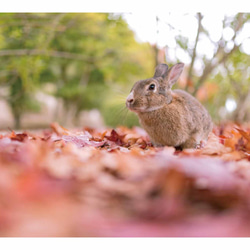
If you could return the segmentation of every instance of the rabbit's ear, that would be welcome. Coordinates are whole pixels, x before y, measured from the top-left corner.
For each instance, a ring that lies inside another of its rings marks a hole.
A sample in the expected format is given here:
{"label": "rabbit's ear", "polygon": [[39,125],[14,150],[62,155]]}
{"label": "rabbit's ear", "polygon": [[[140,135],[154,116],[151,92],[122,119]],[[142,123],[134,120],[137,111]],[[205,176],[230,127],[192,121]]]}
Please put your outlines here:
{"label": "rabbit's ear", "polygon": [[166,74],[167,76],[168,70],[168,65],[166,64],[160,64],[156,67],[154,77],[161,77],[165,78]]}
{"label": "rabbit's ear", "polygon": [[184,66],[184,64],[182,63],[178,63],[176,64],[170,68],[167,75],[165,79],[169,86],[171,88],[178,79],[180,76],[183,70]]}

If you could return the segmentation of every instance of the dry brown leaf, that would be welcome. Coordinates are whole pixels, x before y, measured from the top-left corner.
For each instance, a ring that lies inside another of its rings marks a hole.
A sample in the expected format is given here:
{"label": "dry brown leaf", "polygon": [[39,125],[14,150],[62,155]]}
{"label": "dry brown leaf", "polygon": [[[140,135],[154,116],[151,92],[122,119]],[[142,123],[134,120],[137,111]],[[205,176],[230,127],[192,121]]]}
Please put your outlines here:
{"label": "dry brown leaf", "polygon": [[131,129],[124,127],[113,129],[98,129],[86,128],[82,130],[68,130],[57,124],[53,123],[50,130],[34,133],[27,132],[19,133],[12,131],[0,135],[0,236],[168,236],[250,236],[249,218],[250,186],[250,127],[245,127],[238,125],[236,130],[234,124],[225,124],[217,126],[211,134],[204,148],[179,151],[172,147],[154,147],[143,129],[136,127]]}
{"label": "dry brown leaf", "polygon": [[220,143],[220,138],[216,136],[212,133],[210,133],[207,143],[203,149],[201,150],[201,154],[206,155],[219,155],[219,156],[233,151],[232,150],[230,147],[225,146]]}

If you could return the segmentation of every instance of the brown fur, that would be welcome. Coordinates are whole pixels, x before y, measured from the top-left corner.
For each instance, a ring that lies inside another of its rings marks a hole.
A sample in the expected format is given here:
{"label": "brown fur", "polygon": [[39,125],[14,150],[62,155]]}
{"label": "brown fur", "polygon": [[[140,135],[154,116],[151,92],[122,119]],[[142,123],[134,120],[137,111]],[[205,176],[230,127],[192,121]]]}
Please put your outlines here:
{"label": "brown fur", "polygon": [[[164,77],[157,77],[137,82],[132,89],[133,97],[133,102],[128,100],[127,103],[128,108],[137,113],[141,124],[150,137],[153,143],[157,146],[165,146],[163,145],[185,148],[195,148],[202,141],[206,141],[209,133],[212,129],[212,123],[211,118],[207,111],[198,100],[186,92],[181,90],[177,90],[171,91],[171,79],[177,76],[168,76],[169,71],[167,67]],[[157,87],[155,91],[148,90],[148,86],[153,83]],[[180,69],[174,70],[174,72],[182,70]]]}

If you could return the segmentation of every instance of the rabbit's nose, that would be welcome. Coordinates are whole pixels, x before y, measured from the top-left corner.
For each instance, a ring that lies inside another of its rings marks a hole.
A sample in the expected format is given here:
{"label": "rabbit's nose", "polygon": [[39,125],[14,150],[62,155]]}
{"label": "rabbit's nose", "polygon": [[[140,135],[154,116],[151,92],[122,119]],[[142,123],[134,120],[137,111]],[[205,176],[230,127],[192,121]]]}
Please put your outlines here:
{"label": "rabbit's nose", "polygon": [[131,104],[134,102],[134,99],[132,98],[128,98],[127,101],[130,105]]}
{"label": "rabbit's nose", "polygon": [[126,101],[128,105],[132,105],[134,102],[134,96],[132,91],[128,96]]}

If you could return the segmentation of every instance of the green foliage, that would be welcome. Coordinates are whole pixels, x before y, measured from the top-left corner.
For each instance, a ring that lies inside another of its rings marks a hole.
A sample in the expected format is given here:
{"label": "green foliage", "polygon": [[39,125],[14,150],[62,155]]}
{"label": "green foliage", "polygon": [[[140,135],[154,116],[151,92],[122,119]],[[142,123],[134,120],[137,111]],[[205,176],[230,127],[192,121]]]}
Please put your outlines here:
{"label": "green foliage", "polygon": [[[40,74],[44,66],[42,59],[38,56],[33,56],[25,55],[21,57],[15,56],[7,57],[1,57],[0,60],[1,69],[0,86],[9,86],[9,95],[7,99],[12,109],[15,119],[16,127],[20,127],[20,118],[23,113],[29,111],[39,111],[39,103],[34,97],[34,91],[38,88]],[[20,49],[26,49],[35,48],[38,46],[37,39],[40,33],[37,29],[32,29],[29,22],[26,18],[29,15],[21,14],[0,14],[0,50],[14,51]]]}
{"label": "green foliage", "polygon": [[184,37],[180,35],[177,35],[175,38],[177,45],[179,45],[179,47],[186,51],[187,49],[188,51],[188,46],[189,42],[188,38]]}
{"label": "green foliage", "polygon": [[[38,110],[39,104],[34,97],[37,89],[48,84],[56,86],[52,94],[63,101],[65,110],[75,107],[77,114],[82,110],[94,108],[100,109],[108,125],[118,124],[120,120],[116,121],[112,111],[119,104],[115,102],[109,102],[113,95],[113,89],[119,86],[126,91],[132,87],[134,81],[151,74],[153,70],[153,52],[149,44],[141,44],[135,41],[134,34],[128,27],[127,23],[118,15],[103,13],[87,13],[31,14],[20,13],[16,14],[0,14],[0,49],[11,53],[4,57],[0,57],[0,87],[8,86],[9,92],[8,100],[16,120],[16,126],[20,126],[20,118],[25,112]],[[131,118],[127,122],[132,125]]]}

